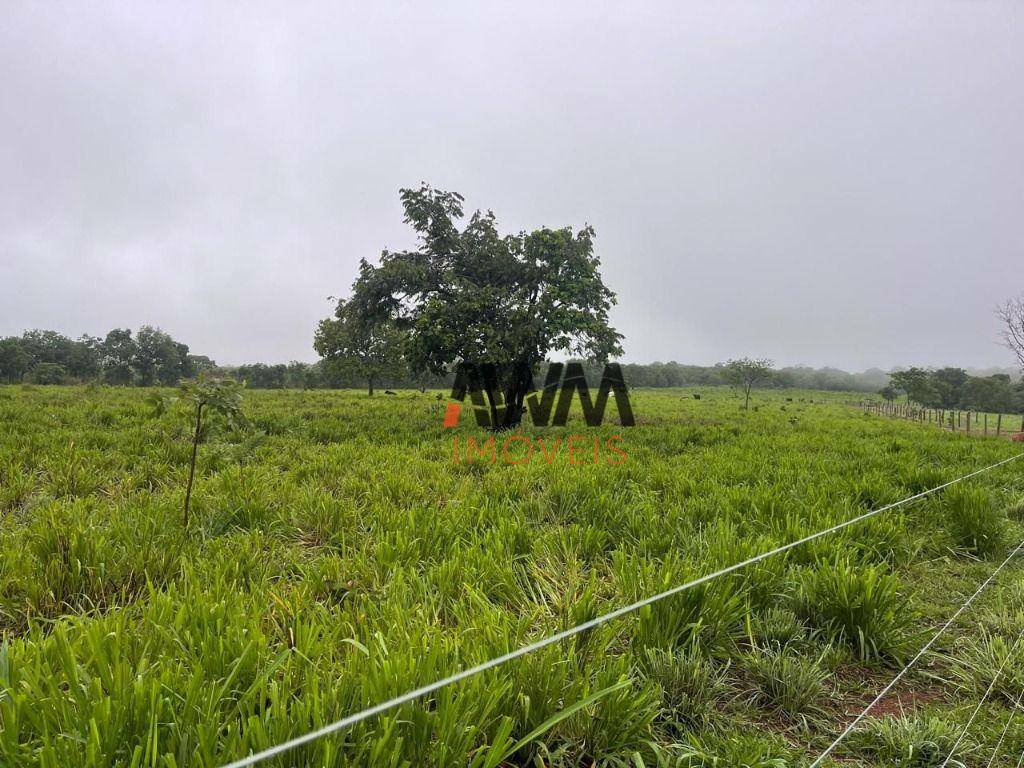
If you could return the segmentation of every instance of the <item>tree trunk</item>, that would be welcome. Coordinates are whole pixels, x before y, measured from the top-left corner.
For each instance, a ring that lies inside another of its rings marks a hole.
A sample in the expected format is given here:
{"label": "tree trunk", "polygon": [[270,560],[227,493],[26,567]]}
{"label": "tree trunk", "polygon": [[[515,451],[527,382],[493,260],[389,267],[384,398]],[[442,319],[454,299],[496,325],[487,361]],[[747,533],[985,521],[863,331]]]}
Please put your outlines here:
{"label": "tree trunk", "polygon": [[501,429],[514,429],[520,425],[525,411],[525,398],[533,383],[533,366],[524,361],[518,361],[513,365],[505,391],[505,411]]}
{"label": "tree trunk", "polygon": [[183,521],[183,527],[187,529],[189,523],[190,503],[193,485],[198,445],[201,433],[201,424],[203,403],[197,404],[196,421],[191,454],[190,467],[186,491]]}
{"label": "tree trunk", "polygon": [[525,390],[518,386],[513,386],[508,389],[506,399],[504,417],[501,426],[502,429],[513,429],[519,426],[521,423],[524,410]]}
{"label": "tree trunk", "polygon": [[[490,431],[500,431],[514,429],[520,425],[525,411],[525,398],[533,383],[532,365],[521,361],[513,364],[503,387],[500,380],[502,376],[496,374],[491,381],[486,379],[482,382],[490,412]],[[499,402],[503,405],[499,413]]]}
{"label": "tree trunk", "polygon": [[745,387],[745,401],[744,410],[749,410],[749,401],[751,388],[750,384]]}
{"label": "tree trunk", "polygon": [[374,377],[368,377],[368,396],[374,396]]}

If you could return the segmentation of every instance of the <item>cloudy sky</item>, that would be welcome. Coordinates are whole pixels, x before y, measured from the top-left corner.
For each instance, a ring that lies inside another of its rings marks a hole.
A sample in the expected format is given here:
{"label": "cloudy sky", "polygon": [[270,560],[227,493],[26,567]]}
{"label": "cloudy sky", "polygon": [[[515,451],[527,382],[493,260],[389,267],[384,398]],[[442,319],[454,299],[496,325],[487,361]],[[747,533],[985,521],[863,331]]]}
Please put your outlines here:
{"label": "cloudy sky", "polygon": [[506,228],[593,224],[607,282],[620,295],[613,321],[626,336],[626,360],[707,363],[742,354],[851,369],[902,364],[1010,365],[1012,357],[998,346],[993,306],[1024,289],[1024,5],[1017,3],[478,3],[340,4],[8,3],[0,18],[0,336],[39,326],[75,335],[153,323],[221,362],[313,360],[312,328],[351,283],[359,259],[412,243],[402,221],[397,189],[424,181],[465,194],[469,207],[492,208]]}

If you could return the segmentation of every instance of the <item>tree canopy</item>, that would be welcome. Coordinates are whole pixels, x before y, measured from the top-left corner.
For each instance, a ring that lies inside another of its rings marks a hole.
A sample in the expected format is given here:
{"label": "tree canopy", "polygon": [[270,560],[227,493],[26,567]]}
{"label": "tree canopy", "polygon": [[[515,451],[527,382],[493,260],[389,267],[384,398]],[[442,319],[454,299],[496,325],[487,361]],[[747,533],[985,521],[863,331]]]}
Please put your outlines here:
{"label": "tree canopy", "polygon": [[460,230],[459,221],[465,218],[461,194],[437,190],[425,184],[417,189],[403,189],[400,193],[405,219],[418,236],[414,250],[384,251],[377,266],[363,260],[350,297],[339,302],[339,312],[351,312],[365,328],[390,325],[403,334],[404,357],[412,370],[440,374],[461,363],[477,367],[490,366],[495,373],[485,387],[496,427],[514,427],[522,418],[524,398],[531,389],[538,365],[554,352],[601,361],[621,353],[621,336],[609,324],[609,313],[616,296],[603,282],[594,250],[594,228],[543,228],[515,234],[500,234],[494,213],[475,211]]}
{"label": "tree canopy", "polygon": [[903,371],[896,371],[891,374],[891,388],[906,395],[908,402],[914,402],[924,407],[942,409],[970,409],[993,412],[1019,412],[1024,410],[1024,382],[1014,382],[1008,374],[999,374],[983,377],[969,375],[964,369],[950,367],[934,370],[913,367]]}
{"label": "tree canopy", "polygon": [[773,361],[766,359],[752,359],[747,357],[728,361],[725,365],[723,371],[726,380],[743,391],[745,397],[744,409],[748,409],[751,390],[758,384],[769,380],[773,374]]}
{"label": "tree canopy", "polygon": [[928,370],[916,367],[911,367],[905,370],[895,371],[891,374],[891,385],[906,395],[908,401],[913,400],[920,403],[933,400],[935,393],[935,385]]}
{"label": "tree canopy", "polygon": [[338,369],[339,375],[349,371],[366,381],[369,395],[373,396],[375,384],[385,377],[393,379],[402,377],[404,365],[402,350],[403,335],[389,318],[379,319],[374,322],[366,321],[351,302],[339,300],[334,317],[321,320],[315,333],[314,347],[321,356],[329,369]]}
{"label": "tree canopy", "polygon": [[143,325],[134,336],[130,329],[112,329],[103,339],[85,335],[76,340],[51,330],[28,330],[20,337],[0,337],[0,381],[12,382],[27,381],[43,384],[55,384],[99,380],[118,385],[173,385],[214,364],[209,359],[189,354],[189,347],[158,328]]}

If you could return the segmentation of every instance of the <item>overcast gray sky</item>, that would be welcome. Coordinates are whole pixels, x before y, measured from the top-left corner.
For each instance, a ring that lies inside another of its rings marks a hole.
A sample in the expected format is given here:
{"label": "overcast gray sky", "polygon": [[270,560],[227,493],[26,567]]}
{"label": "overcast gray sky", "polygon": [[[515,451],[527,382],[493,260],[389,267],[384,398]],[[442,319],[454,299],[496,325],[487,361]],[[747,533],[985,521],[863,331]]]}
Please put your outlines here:
{"label": "overcast gray sky", "polygon": [[620,296],[613,320],[625,337],[626,360],[708,363],[742,354],[851,369],[900,364],[1011,365],[1011,355],[998,346],[993,305],[1024,290],[1024,5],[1017,3],[479,3],[340,4],[6,3],[0,12],[0,336],[39,326],[75,335],[151,323],[222,362],[312,360],[313,327],[351,283],[359,258],[410,244],[396,192],[421,180],[465,194],[469,207],[492,208],[506,228],[593,224],[607,282]]}

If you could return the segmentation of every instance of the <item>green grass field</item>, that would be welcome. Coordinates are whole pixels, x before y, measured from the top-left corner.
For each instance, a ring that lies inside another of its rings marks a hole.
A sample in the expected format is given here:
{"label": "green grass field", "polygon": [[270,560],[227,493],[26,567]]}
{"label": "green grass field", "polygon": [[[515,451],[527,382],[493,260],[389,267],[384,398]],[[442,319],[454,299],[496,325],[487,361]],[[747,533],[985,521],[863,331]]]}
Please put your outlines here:
{"label": "green grass field", "polygon": [[[142,389],[0,386],[0,766],[217,766],[622,605],[1017,454],[1021,445],[944,432],[931,425],[869,415],[824,392],[757,392],[750,412],[726,389],[637,391],[632,398],[637,427],[525,428],[515,434],[546,443],[521,465],[496,462],[453,462],[453,437],[486,439],[467,417],[455,431],[441,428],[446,401],[435,393],[247,392],[244,406],[253,428],[238,433],[211,421],[200,450],[192,522],[183,530],[182,510],[191,425],[176,409],[155,417]],[[686,592],[270,761],[277,766],[800,766],[811,762],[1024,537],[1023,459]],[[953,758],[984,767],[1008,724],[992,766],[1014,766],[1024,749],[1024,716],[1009,717],[1024,684],[1024,648],[1013,645],[1024,626],[1024,572],[1014,561],[837,752],[835,765],[940,766],[1004,660],[1003,671]],[[564,443],[572,433],[583,437],[573,462]],[[605,450],[614,434],[627,459]],[[527,440],[518,440],[509,456],[521,460]]]}

